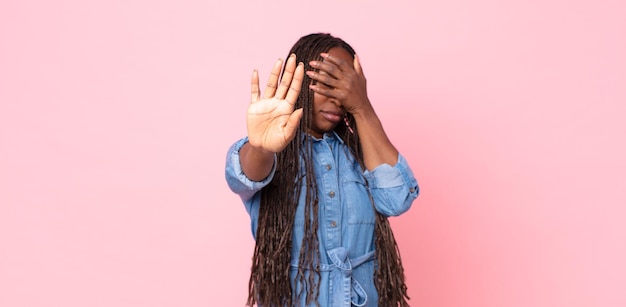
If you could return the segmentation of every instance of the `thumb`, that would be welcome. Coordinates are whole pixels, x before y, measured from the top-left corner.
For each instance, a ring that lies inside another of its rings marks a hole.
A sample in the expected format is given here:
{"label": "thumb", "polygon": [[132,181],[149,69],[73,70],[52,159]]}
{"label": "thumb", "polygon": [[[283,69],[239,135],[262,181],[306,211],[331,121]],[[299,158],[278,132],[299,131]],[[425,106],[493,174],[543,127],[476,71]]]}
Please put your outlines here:
{"label": "thumb", "polygon": [[290,116],[286,124],[285,131],[286,138],[290,140],[294,137],[296,131],[299,125],[300,120],[303,114],[303,110],[304,109],[300,108],[296,110],[290,115]]}
{"label": "thumb", "polygon": [[356,54],[355,54],[353,63],[355,71],[360,75],[364,75],[363,72],[362,67],[359,58],[360,57]]}

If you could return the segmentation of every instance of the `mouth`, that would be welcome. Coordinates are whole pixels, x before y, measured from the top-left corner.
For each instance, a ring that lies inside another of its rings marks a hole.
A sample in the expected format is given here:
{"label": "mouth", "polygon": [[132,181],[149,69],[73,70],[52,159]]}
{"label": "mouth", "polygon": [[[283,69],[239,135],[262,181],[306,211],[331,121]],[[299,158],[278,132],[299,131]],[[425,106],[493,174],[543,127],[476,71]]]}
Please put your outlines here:
{"label": "mouth", "polygon": [[325,111],[321,110],[323,111],[320,111],[321,115],[327,120],[333,123],[337,123],[340,122],[343,115],[341,112]]}

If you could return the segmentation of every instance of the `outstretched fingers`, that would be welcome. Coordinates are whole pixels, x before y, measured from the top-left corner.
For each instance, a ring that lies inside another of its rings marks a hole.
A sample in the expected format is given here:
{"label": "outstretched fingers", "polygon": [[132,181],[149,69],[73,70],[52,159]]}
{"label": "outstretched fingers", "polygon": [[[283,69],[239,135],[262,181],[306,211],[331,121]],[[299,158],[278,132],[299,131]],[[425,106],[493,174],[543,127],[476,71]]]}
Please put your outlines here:
{"label": "outstretched fingers", "polygon": [[296,67],[296,55],[292,53],[289,57],[285,66],[285,69],[281,78],[280,84],[275,95],[275,97],[280,99],[284,99],[287,92],[290,86]]}
{"label": "outstretched fingers", "polygon": [[260,97],[259,79],[257,70],[254,70],[252,75],[251,82],[251,103],[254,103],[258,101]]}
{"label": "outstretched fingers", "polygon": [[293,106],[294,106],[296,102],[302,86],[304,75],[304,63],[300,62],[296,68],[293,77],[289,86],[289,89],[285,98],[286,101]]}
{"label": "outstretched fingers", "polygon": [[273,98],[276,92],[279,78],[282,66],[282,59],[278,59],[275,63],[272,69],[272,71],[265,89],[264,96],[264,98]]}

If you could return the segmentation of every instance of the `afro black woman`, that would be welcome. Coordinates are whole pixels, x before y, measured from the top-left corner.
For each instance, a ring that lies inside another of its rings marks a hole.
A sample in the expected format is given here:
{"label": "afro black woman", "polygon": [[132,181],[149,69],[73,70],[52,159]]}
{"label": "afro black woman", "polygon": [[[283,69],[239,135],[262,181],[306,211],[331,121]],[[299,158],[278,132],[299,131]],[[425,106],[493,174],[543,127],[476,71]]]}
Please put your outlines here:
{"label": "afro black woman", "polygon": [[281,59],[276,62],[262,96],[257,71],[253,71],[251,98],[247,113],[247,136],[234,144],[227,153],[226,179],[231,189],[240,196],[251,219],[252,232],[256,243],[253,256],[247,305],[264,306],[408,306],[407,286],[398,248],[387,217],[400,215],[408,210],[419,192],[418,184],[407,162],[388,139],[367,95],[365,77],[358,57],[352,47],[342,40],[327,34],[318,33],[301,37],[292,48],[284,67]]}

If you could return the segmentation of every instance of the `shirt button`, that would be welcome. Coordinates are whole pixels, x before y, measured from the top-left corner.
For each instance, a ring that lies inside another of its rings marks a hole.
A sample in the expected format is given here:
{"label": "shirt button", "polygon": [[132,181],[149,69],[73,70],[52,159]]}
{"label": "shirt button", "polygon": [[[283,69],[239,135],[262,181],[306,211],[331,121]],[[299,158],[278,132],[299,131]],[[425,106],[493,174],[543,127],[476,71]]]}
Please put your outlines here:
{"label": "shirt button", "polygon": [[332,168],[333,167],[329,164],[327,164],[326,167],[327,170],[331,170]]}
{"label": "shirt button", "polygon": [[410,190],[410,194],[411,193],[415,192],[415,188],[410,188],[409,192]]}
{"label": "shirt button", "polygon": [[330,191],[332,192],[329,192],[329,196],[332,198],[336,197],[335,196],[335,192],[334,191]]}
{"label": "shirt button", "polygon": [[333,228],[335,228],[337,225],[338,224],[334,221],[331,221],[330,226]]}

